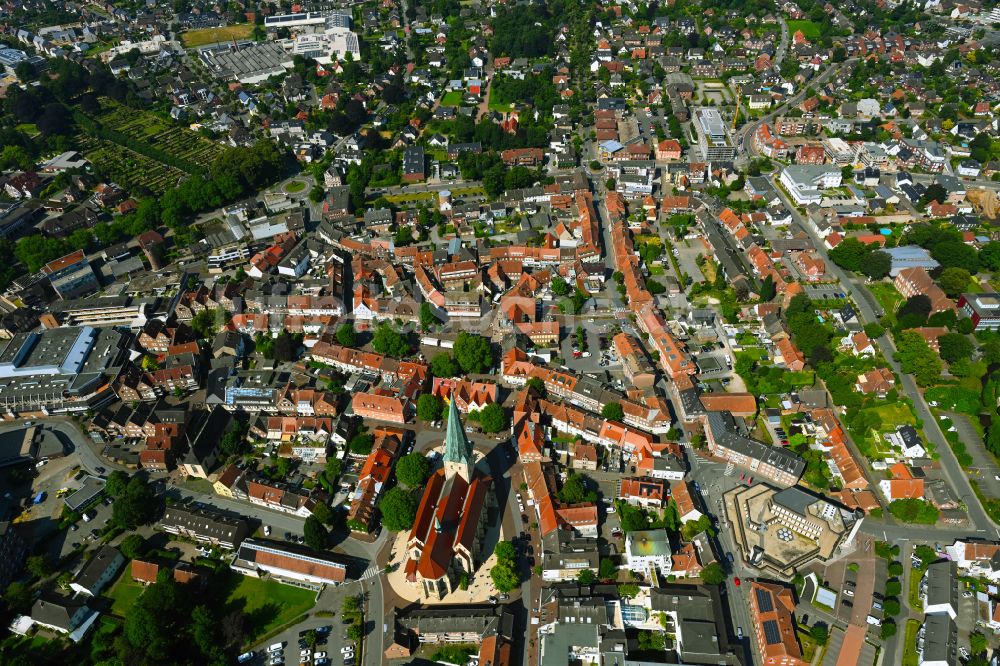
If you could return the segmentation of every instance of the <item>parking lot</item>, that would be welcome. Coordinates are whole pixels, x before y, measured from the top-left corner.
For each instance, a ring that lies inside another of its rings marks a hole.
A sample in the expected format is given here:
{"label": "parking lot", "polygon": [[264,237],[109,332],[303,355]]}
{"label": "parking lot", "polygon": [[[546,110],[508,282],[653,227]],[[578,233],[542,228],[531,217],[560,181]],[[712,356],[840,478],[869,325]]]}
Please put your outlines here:
{"label": "parking lot", "polygon": [[[307,663],[311,666],[328,666],[332,664],[345,664],[351,666],[355,663],[356,649],[353,642],[345,641],[339,623],[327,618],[314,618],[309,622],[298,626],[294,629],[280,635],[242,663],[264,664],[268,666],[293,666]],[[310,632],[315,632],[315,643],[311,648],[306,640]]]}

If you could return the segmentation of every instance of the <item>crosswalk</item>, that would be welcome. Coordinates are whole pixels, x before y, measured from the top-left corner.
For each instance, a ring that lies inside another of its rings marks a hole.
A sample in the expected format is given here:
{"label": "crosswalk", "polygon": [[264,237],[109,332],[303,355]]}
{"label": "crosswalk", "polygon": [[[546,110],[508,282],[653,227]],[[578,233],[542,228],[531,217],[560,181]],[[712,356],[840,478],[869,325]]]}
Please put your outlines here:
{"label": "crosswalk", "polygon": [[724,474],[727,477],[732,476],[735,470],[735,466],[733,462],[729,461],[725,469]]}
{"label": "crosswalk", "polygon": [[365,571],[359,579],[360,580],[366,580],[374,578],[380,575],[384,569],[380,566],[374,565],[365,570]]}

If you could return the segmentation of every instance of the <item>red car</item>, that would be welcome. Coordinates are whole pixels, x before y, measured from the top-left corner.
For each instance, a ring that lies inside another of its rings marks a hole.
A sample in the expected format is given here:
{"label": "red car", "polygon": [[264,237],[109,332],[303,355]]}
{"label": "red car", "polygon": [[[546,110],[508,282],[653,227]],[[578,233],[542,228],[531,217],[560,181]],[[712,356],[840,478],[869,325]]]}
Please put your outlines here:
{"label": "red car", "polygon": [[740,481],[744,481],[745,479],[745,473],[741,473],[740,477]]}
{"label": "red car", "polygon": [[734,580],[734,583],[738,588],[741,584],[741,582],[739,577],[734,577],[733,582]]}

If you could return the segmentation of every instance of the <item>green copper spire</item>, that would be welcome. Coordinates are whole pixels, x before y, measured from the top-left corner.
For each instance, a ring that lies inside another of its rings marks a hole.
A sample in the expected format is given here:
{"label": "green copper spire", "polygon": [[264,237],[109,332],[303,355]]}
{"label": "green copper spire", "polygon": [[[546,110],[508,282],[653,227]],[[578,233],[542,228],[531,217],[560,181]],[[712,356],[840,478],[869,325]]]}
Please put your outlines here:
{"label": "green copper spire", "polygon": [[450,471],[457,472],[467,481],[471,478],[472,456],[472,447],[466,436],[454,396],[450,401],[445,441],[445,449],[443,459],[446,472]]}

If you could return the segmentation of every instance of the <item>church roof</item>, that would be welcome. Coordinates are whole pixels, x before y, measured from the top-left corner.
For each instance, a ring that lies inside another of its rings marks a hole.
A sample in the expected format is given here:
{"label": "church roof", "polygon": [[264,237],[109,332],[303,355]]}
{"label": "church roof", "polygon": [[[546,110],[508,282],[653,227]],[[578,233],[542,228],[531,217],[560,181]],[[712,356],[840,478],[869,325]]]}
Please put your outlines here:
{"label": "church roof", "polygon": [[444,462],[451,462],[471,466],[472,452],[472,447],[465,434],[458,410],[456,401],[453,397],[450,402],[445,441]]}

